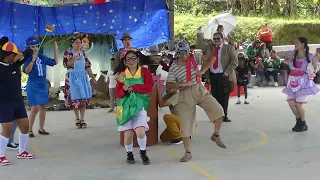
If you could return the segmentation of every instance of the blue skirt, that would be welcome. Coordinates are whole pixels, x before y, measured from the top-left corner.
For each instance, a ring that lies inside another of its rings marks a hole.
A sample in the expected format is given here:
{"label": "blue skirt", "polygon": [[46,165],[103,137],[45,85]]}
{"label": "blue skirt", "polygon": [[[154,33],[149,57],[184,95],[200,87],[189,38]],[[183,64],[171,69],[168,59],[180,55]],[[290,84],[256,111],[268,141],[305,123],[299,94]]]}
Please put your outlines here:
{"label": "blue skirt", "polygon": [[49,98],[48,89],[46,81],[28,81],[26,88],[27,95],[29,103],[30,108],[31,107],[39,105],[45,105],[49,104]]}
{"label": "blue skirt", "polygon": [[75,100],[88,99],[92,97],[92,89],[90,84],[89,79],[86,72],[84,71],[71,70],[70,72],[69,70],[69,78],[70,92],[71,100]]}

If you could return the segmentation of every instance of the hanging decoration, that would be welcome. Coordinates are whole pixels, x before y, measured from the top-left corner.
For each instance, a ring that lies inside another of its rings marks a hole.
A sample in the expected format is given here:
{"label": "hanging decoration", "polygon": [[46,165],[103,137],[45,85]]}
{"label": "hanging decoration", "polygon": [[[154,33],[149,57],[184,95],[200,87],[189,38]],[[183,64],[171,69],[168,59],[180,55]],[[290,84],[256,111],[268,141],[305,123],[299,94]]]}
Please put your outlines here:
{"label": "hanging decoration", "polygon": [[40,49],[43,44],[43,43],[49,32],[55,31],[54,30],[55,28],[53,26],[47,25],[46,24],[45,29],[46,33],[42,39],[41,44],[40,42],[39,49]]}
{"label": "hanging decoration", "polygon": [[110,0],[94,0],[94,4],[100,4],[110,2]]}

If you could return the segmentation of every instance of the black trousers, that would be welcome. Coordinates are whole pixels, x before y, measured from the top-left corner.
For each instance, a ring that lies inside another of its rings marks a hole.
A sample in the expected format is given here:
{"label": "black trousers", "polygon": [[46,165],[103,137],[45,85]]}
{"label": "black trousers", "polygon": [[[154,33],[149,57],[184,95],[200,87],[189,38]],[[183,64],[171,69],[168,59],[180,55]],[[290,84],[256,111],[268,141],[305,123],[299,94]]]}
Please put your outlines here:
{"label": "black trousers", "polygon": [[229,93],[225,93],[224,90],[224,82],[223,73],[219,74],[214,74],[210,72],[210,78],[211,88],[211,92],[212,96],[216,99],[223,108],[225,114],[225,118],[227,117],[227,113],[229,100]]}
{"label": "black trousers", "polygon": [[247,91],[247,85],[241,85],[237,85],[237,94],[239,99],[241,95],[241,87],[243,86],[244,88],[245,98],[247,99],[248,94]]}

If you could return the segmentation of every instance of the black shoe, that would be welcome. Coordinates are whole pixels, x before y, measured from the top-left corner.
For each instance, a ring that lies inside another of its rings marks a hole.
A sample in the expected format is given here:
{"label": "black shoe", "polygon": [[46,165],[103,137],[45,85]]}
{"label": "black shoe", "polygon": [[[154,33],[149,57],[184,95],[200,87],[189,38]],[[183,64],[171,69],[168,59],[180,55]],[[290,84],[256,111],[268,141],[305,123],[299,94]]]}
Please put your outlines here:
{"label": "black shoe", "polygon": [[149,157],[147,155],[146,150],[140,150],[141,159],[142,159],[144,165],[149,165],[150,163]]}
{"label": "black shoe", "polygon": [[308,127],[305,121],[300,121],[300,123],[298,123],[296,130],[296,132],[301,132],[309,130],[308,129]]}
{"label": "black shoe", "polygon": [[135,163],[134,156],[132,152],[127,152],[127,159],[126,160],[128,164],[134,164]]}
{"label": "black shoe", "polygon": [[231,122],[231,120],[226,116],[223,120],[223,122]]}
{"label": "black shoe", "polygon": [[297,131],[298,124],[300,123],[301,119],[302,118],[296,118],[296,124],[295,125],[292,129],[292,131]]}
{"label": "black shoe", "polygon": [[44,130],[38,130],[38,133],[42,135],[49,135],[50,133]]}
{"label": "black shoe", "polygon": [[108,75],[108,70],[104,70],[106,71],[101,71],[102,74],[107,75]]}

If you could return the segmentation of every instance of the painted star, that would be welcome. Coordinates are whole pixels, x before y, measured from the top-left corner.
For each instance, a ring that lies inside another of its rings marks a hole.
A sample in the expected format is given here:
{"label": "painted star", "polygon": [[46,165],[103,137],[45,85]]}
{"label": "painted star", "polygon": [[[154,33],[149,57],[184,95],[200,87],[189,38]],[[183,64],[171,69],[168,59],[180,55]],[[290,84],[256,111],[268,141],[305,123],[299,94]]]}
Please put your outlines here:
{"label": "painted star", "polygon": [[56,27],[56,24],[52,24],[52,27]]}
{"label": "painted star", "polygon": [[94,24],[97,26],[98,26],[98,23]]}
{"label": "painted star", "polygon": [[68,21],[66,24],[67,26],[71,24],[69,23]]}
{"label": "painted star", "polygon": [[130,28],[125,29],[128,31],[129,29]]}
{"label": "painted star", "polygon": [[136,10],[136,7],[134,5],[133,9]]}
{"label": "painted star", "polygon": [[162,19],[162,16],[158,17],[161,19]]}
{"label": "painted star", "polygon": [[85,13],[86,14],[90,13],[86,10]]}
{"label": "painted star", "polygon": [[16,12],[16,9],[14,7],[13,12]]}
{"label": "painted star", "polygon": [[118,29],[116,32],[118,35],[120,33]]}
{"label": "painted star", "polygon": [[146,20],[144,23],[145,24],[147,24]]}
{"label": "painted star", "polygon": [[116,20],[112,19],[112,23],[115,23],[115,21]]}
{"label": "painted star", "polygon": [[17,27],[18,26],[14,25],[13,28],[16,29]]}
{"label": "painted star", "polygon": [[129,16],[129,19],[132,19],[132,16]]}
{"label": "painted star", "polygon": [[104,23],[103,26],[106,26],[106,23]]}
{"label": "painted star", "polygon": [[115,27],[111,26],[110,25],[110,29],[113,29]]}
{"label": "painted star", "polygon": [[110,8],[109,13],[112,13],[114,11],[111,9]]}
{"label": "painted star", "polygon": [[101,12],[96,12],[96,15],[99,15],[100,13]]}
{"label": "painted star", "polygon": [[87,22],[88,21],[84,20],[83,23],[86,24]]}
{"label": "painted star", "polygon": [[135,17],[134,21],[137,22],[138,21]]}
{"label": "painted star", "polygon": [[163,31],[162,33],[163,37],[165,34]]}
{"label": "painted star", "polygon": [[35,27],[34,29],[35,33],[37,30]]}

